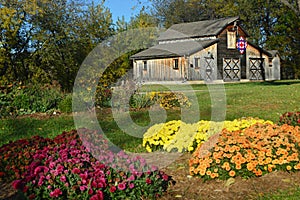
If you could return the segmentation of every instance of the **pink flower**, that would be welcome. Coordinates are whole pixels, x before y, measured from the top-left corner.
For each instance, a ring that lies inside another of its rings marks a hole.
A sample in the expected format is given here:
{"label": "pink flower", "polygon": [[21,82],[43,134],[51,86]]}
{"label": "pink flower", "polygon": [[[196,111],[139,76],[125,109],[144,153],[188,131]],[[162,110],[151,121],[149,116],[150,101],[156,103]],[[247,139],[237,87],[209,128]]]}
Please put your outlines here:
{"label": "pink flower", "polygon": [[61,176],[60,179],[60,181],[65,182],[66,182],[66,176]]}
{"label": "pink flower", "polygon": [[165,174],[163,174],[162,177],[164,181],[168,181],[169,180],[169,176]]}
{"label": "pink flower", "polygon": [[130,189],[134,188],[135,184],[134,186],[134,183],[130,183],[129,186]]}
{"label": "pink flower", "polygon": [[119,183],[118,185],[118,189],[121,190],[127,189],[126,188],[126,187],[125,183]]}
{"label": "pink flower", "polygon": [[135,180],[135,176],[133,175],[132,175],[126,180],[130,181],[134,181]]}
{"label": "pink flower", "polygon": [[58,188],[57,187],[54,191],[50,192],[50,197],[57,197],[61,195],[62,195],[62,191]]}
{"label": "pink flower", "polygon": [[87,186],[80,186],[80,191],[83,191],[87,189]]}

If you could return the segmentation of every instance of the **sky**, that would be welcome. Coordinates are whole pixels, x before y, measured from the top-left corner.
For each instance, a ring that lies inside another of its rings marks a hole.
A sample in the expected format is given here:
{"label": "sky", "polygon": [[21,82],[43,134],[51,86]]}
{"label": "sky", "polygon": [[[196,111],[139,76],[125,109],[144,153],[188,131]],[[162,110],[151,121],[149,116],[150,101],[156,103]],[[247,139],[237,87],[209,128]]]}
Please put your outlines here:
{"label": "sky", "polygon": [[141,5],[138,0],[105,0],[104,6],[110,9],[110,11],[112,14],[113,19],[114,23],[119,18],[117,17],[122,18],[123,15],[125,17],[125,21],[129,22],[131,18],[138,14],[142,7],[142,6],[147,4],[147,1],[144,0],[142,4]]}

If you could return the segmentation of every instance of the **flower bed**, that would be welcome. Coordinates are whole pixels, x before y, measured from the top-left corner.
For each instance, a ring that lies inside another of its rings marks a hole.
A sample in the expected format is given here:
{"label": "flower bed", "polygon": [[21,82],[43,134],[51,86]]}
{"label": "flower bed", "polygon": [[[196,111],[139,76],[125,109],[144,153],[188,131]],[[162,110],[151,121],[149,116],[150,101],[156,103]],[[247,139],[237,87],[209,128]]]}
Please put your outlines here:
{"label": "flower bed", "polygon": [[[43,141],[45,145],[39,146],[34,144],[34,139],[18,141],[1,147],[1,152],[7,151],[8,153],[4,155],[5,161],[1,159],[2,173],[3,177],[9,174],[15,174],[14,177],[18,179],[13,182],[14,188],[20,190],[30,199],[48,199],[52,198],[61,199],[124,199],[129,196],[131,199],[154,198],[163,194],[172,180],[171,177],[160,171],[155,167],[147,165],[144,159],[137,157],[130,157],[121,151],[117,154],[113,153],[109,150],[107,141],[100,135],[93,131],[82,129],[78,132],[84,135],[87,139],[83,145],[76,131],[65,132],[52,140],[40,138],[36,142]],[[27,158],[26,156],[10,157],[14,151],[17,155],[21,155],[21,149],[15,147],[19,144],[27,144],[25,146],[30,153]],[[15,168],[22,169],[22,174],[15,172]],[[95,146],[91,141],[97,141],[98,147]],[[9,164],[15,162],[15,167],[10,167]],[[102,152],[97,154],[91,154],[92,150],[96,152]],[[34,146],[34,150],[29,148]],[[12,160],[20,160],[18,162]],[[100,158],[97,161],[96,157]]]}
{"label": "flower bed", "polygon": [[300,128],[287,125],[278,126],[280,125],[264,124],[258,123],[243,130],[231,131],[224,129],[219,137],[217,142],[210,151],[209,153],[203,156],[200,150],[201,146],[194,152],[189,162],[190,170],[190,174],[199,176],[205,180],[217,178],[222,179],[239,176],[246,178],[256,176],[261,176],[276,170],[281,170],[294,171],[300,169],[299,156]]}
{"label": "flower bed", "polygon": [[143,145],[148,152],[159,150],[164,150],[169,152],[173,151],[184,152],[184,151],[193,152],[199,145],[207,140],[211,136],[216,133],[221,132],[223,128],[225,128],[230,131],[241,130],[251,126],[252,125],[258,123],[267,123],[272,124],[272,121],[266,121],[261,119],[249,118],[245,118],[243,119],[238,119],[231,121],[220,122],[206,121],[202,120],[196,123],[192,124],[187,124],[179,120],[178,121],[174,120],[163,124],[157,124],[149,128],[143,137]]}

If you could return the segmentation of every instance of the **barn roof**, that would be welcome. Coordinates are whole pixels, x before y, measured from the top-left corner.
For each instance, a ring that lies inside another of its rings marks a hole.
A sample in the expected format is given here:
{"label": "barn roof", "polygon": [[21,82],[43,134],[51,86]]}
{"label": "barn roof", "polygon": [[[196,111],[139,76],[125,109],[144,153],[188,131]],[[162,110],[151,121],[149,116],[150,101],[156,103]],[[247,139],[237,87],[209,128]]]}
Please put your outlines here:
{"label": "barn roof", "polygon": [[161,34],[159,38],[158,37],[158,41],[169,40],[188,38],[203,37],[216,36],[223,31],[224,28],[230,24],[234,23],[234,22],[239,20],[239,17],[231,17],[229,18],[224,18],[213,20],[207,20],[188,23],[175,24],[171,26],[171,27]]}
{"label": "barn roof", "polygon": [[212,40],[208,40],[192,41],[188,41],[172,43],[159,44],[149,48],[132,56],[131,55],[131,59],[141,59],[162,58],[173,57],[184,56],[188,56],[209,46],[219,41],[219,39],[216,39]]}

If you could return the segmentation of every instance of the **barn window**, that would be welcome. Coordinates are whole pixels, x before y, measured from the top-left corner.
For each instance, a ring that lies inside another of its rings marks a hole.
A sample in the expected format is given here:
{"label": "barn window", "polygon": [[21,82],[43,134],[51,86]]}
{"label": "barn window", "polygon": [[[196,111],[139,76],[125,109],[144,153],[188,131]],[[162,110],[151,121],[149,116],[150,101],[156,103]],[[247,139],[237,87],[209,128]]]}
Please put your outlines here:
{"label": "barn window", "polygon": [[200,58],[199,57],[195,57],[194,60],[194,65],[196,69],[200,67]]}
{"label": "barn window", "polygon": [[234,31],[227,31],[227,48],[230,49],[235,49],[236,47],[236,32]]}
{"label": "barn window", "polygon": [[174,59],[174,62],[173,69],[178,70],[179,68],[179,60],[178,59]]}
{"label": "barn window", "polygon": [[143,70],[146,71],[147,71],[147,61],[143,61]]}

